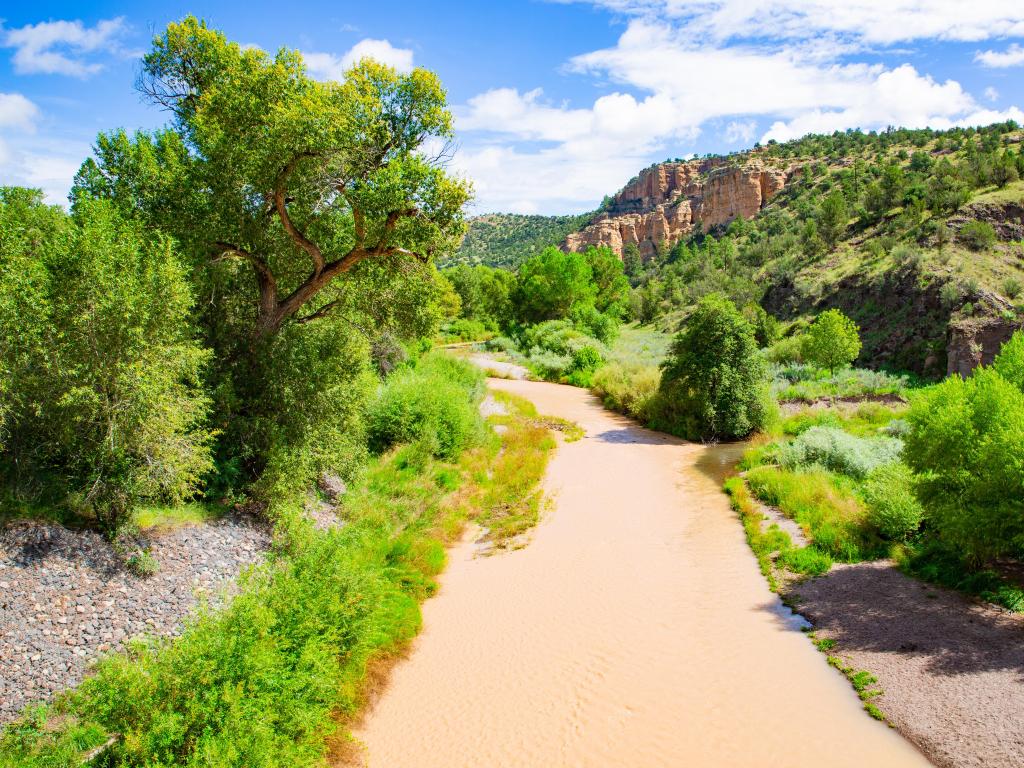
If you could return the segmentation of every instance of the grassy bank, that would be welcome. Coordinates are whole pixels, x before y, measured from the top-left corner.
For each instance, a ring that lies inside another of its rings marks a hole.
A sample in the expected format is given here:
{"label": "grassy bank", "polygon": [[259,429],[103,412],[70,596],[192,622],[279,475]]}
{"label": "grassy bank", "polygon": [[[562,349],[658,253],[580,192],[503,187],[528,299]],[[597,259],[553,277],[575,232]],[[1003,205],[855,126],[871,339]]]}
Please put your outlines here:
{"label": "grassy bank", "polygon": [[[504,545],[536,522],[542,501],[537,487],[554,441],[527,402],[501,395],[508,413],[489,420],[504,425],[502,432],[462,424],[478,436],[455,450],[435,440],[436,415],[426,403],[420,410],[425,422],[397,419],[417,433],[412,441],[384,450],[345,495],[338,511],[344,525],[328,531],[315,530],[303,515],[301,499],[275,504],[275,547],[267,561],[252,568],[240,579],[238,595],[222,610],[200,612],[177,639],[141,640],[99,663],[94,674],[51,706],[33,709],[0,736],[0,767],[76,766],[90,750],[111,742],[97,765],[317,766],[324,763],[329,741],[345,740],[345,726],[362,702],[369,668],[401,650],[420,628],[419,602],[436,590],[435,578],[445,566],[445,549],[471,519],[486,527],[495,545]],[[476,408],[480,375],[460,367],[464,399]],[[405,407],[385,398],[389,415],[408,413]]]}

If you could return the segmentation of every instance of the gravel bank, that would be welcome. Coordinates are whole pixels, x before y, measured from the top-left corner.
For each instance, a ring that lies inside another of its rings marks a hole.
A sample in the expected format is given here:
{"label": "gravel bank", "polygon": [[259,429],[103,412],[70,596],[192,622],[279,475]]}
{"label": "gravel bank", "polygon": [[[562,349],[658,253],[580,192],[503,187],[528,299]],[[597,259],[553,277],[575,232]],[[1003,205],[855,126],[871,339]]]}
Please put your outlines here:
{"label": "gravel bank", "polygon": [[154,537],[151,552],[160,564],[159,572],[144,580],[123,569],[108,543],[96,533],[72,531],[54,524],[16,523],[0,532],[0,724],[12,720],[26,704],[49,700],[55,692],[79,683],[92,661],[138,634],[173,634],[180,630],[182,619],[192,610],[201,596],[214,596],[247,565],[258,561],[270,542],[268,532],[247,517],[229,517],[214,523],[183,527]]}
{"label": "gravel bank", "polygon": [[909,578],[886,562],[875,562],[837,566],[828,574],[795,587],[800,612],[812,622],[819,636],[838,641],[833,653],[876,675],[884,694],[874,701],[899,732],[915,743],[933,763],[944,768],[1018,768],[1024,764],[1024,616],[975,602],[957,593]]}

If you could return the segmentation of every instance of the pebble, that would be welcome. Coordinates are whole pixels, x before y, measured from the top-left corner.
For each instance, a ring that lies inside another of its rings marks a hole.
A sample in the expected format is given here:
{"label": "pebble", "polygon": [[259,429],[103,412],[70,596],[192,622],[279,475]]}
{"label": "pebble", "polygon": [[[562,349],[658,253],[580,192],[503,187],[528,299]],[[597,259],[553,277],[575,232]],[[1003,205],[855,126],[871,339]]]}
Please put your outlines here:
{"label": "pebble", "polygon": [[140,578],[127,571],[106,540],[95,532],[70,530],[55,524],[19,521],[0,530],[0,708],[0,725],[13,720],[26,705],[52,700],[55,694],[80,682],[98,656],[120,649],[126,640],[139,634],[175,635],[201,595],[222,596],[243,568],[260,560],[271,543],[267,530],[248,516],[230,516],[213,523],[183,527],[153,537],[150,551],[161,567],[151,578]]}

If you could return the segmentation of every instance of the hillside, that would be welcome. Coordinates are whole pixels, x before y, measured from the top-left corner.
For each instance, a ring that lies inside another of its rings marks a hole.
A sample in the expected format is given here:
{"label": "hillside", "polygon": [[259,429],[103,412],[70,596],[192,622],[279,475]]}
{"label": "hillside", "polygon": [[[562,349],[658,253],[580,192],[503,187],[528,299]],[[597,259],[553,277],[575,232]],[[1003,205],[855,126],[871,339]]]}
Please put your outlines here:
{"label": "hillside", "polygon": [[832,306],[841,308],[861,325],[864,342],[862,364],[908,370],[934,378],[956,370],[962,373],[991,358],[1013,330],[1024,325],[1024,191],[1020,128],[1011,122],[981,129],[893,130],[877,134],[852,131],[765,146],[730,156],[659,164],[646,169],[611,199],[609,206],[563,242],[570,251],[603,244],[624,258],[635,287],[634,310],[638,318],[672,330],[701,295],[722,290],[740,305],[756,302],[780,319],[794,321]]}
{"label": "hillside", "polygon": [[508,214],[486,214],[469,219],[469,228],[460,248],[452,258],[442,262],[441,266],[485,264],[491,266],[516,266],[519,262],[549,245],[562,242],[568,234],[582,227],[593,214],[551,216]]}

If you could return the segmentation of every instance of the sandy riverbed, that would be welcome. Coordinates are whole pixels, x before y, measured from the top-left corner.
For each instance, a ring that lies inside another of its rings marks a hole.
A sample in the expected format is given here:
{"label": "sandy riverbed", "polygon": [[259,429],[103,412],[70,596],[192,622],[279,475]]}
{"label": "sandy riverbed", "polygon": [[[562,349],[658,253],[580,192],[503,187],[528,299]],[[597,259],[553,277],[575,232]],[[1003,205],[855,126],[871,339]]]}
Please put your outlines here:
{"label": "sandy riverbed", "polygon": [[424,606],[425,628],[408,658],[394,669],[388,686],[358,731],[369,767],[441,768],[731,766],[924,766],[925,759],[891,729],[868,718],[846,680],[829,667],[767,588],[720,487],[721,473],[739,449],[691,445],[641,428],[604,410],[586,390],[541,383],[493,380],[490,386],[525,395],[544,413],[571,418],[586,428],[585,439],[558,447],[544,485],[555,504],[525,549],[492,557],[475,557],[471,541],[452,551],[439,595]]}

